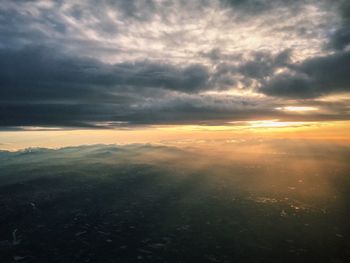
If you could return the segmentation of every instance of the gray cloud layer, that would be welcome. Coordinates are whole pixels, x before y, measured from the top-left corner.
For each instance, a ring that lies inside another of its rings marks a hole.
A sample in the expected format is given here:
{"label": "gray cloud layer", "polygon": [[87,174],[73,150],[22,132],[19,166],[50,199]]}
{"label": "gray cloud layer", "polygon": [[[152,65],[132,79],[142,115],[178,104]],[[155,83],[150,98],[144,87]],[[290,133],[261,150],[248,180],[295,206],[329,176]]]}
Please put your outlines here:
{"label": "gray cloud layer", "polygon": [[299,65],[291,65],[291,72],[277,75],[267,83],[261,90],[263,92],[269,95],[298,98],[312,98],[335,92],[350,92],[350,77],[349,73],[350,63],[350,52],[340,52],[331,55],[313,58],[305,61]]}
{"label": "gray cloud layer", "polygon": [[[0,125],[4,129],[23,126],[95,127],[125,124],[221,123],[237,120],[276,118],[284,120],[326,120],[349,119],[349,113],[345,102],[329,103],[317,99],[322,96],[350,92],[350,80],[348,71],[350,67],[349,6],[347,1],[272,1],[258,0],[138,1],[60,1],[13,1],[2,3],[0,9]],[[287,105],[311,105],[319,107],[320,111],[302,115],[283,112],[275,109]]]}

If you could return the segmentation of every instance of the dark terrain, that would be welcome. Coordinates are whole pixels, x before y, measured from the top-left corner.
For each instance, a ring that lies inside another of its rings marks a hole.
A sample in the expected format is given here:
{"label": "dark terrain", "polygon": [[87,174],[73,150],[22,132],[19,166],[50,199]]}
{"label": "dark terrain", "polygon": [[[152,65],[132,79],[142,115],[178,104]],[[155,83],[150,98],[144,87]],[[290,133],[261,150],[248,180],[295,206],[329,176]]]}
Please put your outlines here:
{"label": "dark terrain", "polygon": [[250,149],[251,145],[237,145],[233,147],[232,156],[226,157],[224,153],[198,154],[194,151],[164,146],[136,145],[124,146],[96,145],[66,148],[56,150],[40,149],[12,152],[0,151],[0,262],[204,262],[317,262],[344,263],[350,261],[350,239],[349,230],[350,208],[350,179],[349,148],[343,147],[314,146],[310,152],[300,151],[293,146],[273,146],[275,153],[250,153],[251,157],[237,155],[237,147]]}

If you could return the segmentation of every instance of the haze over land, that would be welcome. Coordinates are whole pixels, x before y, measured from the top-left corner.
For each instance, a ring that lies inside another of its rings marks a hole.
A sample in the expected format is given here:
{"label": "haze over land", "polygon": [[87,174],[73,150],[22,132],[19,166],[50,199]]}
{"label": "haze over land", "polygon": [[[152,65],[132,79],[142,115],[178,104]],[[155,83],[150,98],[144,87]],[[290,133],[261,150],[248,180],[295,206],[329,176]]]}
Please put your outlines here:
{"label": "haze over land", "polygon": [[11,262],[13,256],[20,256],[30,262],[68,262],[72,261],[111,262],[233,262],[346,262],[349,258],[349,231],[348,220],[350,213],[347,200],[350,196],[349,165],[350,151],[348,147],[302,141],[274,141],[269,142],[253,141],[225,141],[202,144],[183,144],[179,147],[143,145],[137,144],[124,146],[102,145],[71,147],[56,150],[48,149],[31,149],[15,152],[0,152],[0,168],[1,174],[0,195],[2,202],[0,220],[2,227],[0,231],[1,237],[12,242],[12,234],[15,229],[20,243],[16,245],[2,243],[0,250],[6,262]]}

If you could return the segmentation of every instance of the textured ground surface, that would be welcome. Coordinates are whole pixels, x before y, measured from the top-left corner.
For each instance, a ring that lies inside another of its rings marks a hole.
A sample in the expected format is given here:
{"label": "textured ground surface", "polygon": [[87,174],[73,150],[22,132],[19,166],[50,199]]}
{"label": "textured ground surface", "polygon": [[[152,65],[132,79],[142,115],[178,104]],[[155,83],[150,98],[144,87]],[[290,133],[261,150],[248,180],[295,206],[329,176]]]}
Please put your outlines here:
{"label": "textured ground surface", "polygon": [[205,150],[144,145],[116,146],[101,145],[66,148],[57,150],[35,149],[18,152],[0,152],[0,248],[1,262],[259,262],[319,262],[346,263],[350,258],[350,240],[348,223],[350,216],[348,201],[350,197],[349,148],[324,145],[283,144],[239,143],[225,148],[219,145],[209,146]]}

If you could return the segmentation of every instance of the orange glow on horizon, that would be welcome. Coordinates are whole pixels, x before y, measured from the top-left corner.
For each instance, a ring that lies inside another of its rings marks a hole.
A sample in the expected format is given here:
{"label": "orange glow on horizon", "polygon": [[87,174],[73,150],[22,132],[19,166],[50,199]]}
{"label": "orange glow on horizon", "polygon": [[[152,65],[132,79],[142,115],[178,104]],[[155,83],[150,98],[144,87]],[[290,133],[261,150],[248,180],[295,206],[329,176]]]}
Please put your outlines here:
{"label": "orange glow on horizon", "polygon": [[284,111],[298,112],[302,112],[315,111],[320,110],[316,107],[304,106],[287,106],[285,107],[280,107],[276,108],[276,109]]}
{"label": "orange glow on horizon", "polygon": [[345,143],[350,143],[350,121],[330,122],[283,122],[276,120],[258,120],[260,121],[236,122],[232,122],[225,125],[162,125],[143,127],[136,127],[127,129],[85,130],[57,130],[53,129],[49,131],[32,130],[24,131],[6,131],[0,132],[0,149],[9,150],[13,150],[31,147],[38,147],[53,148],[86,144],[119,144],[142,143],[165,143],[179,141],[187,141],[230,140],[251,138],[284,139],[330,140]]}

